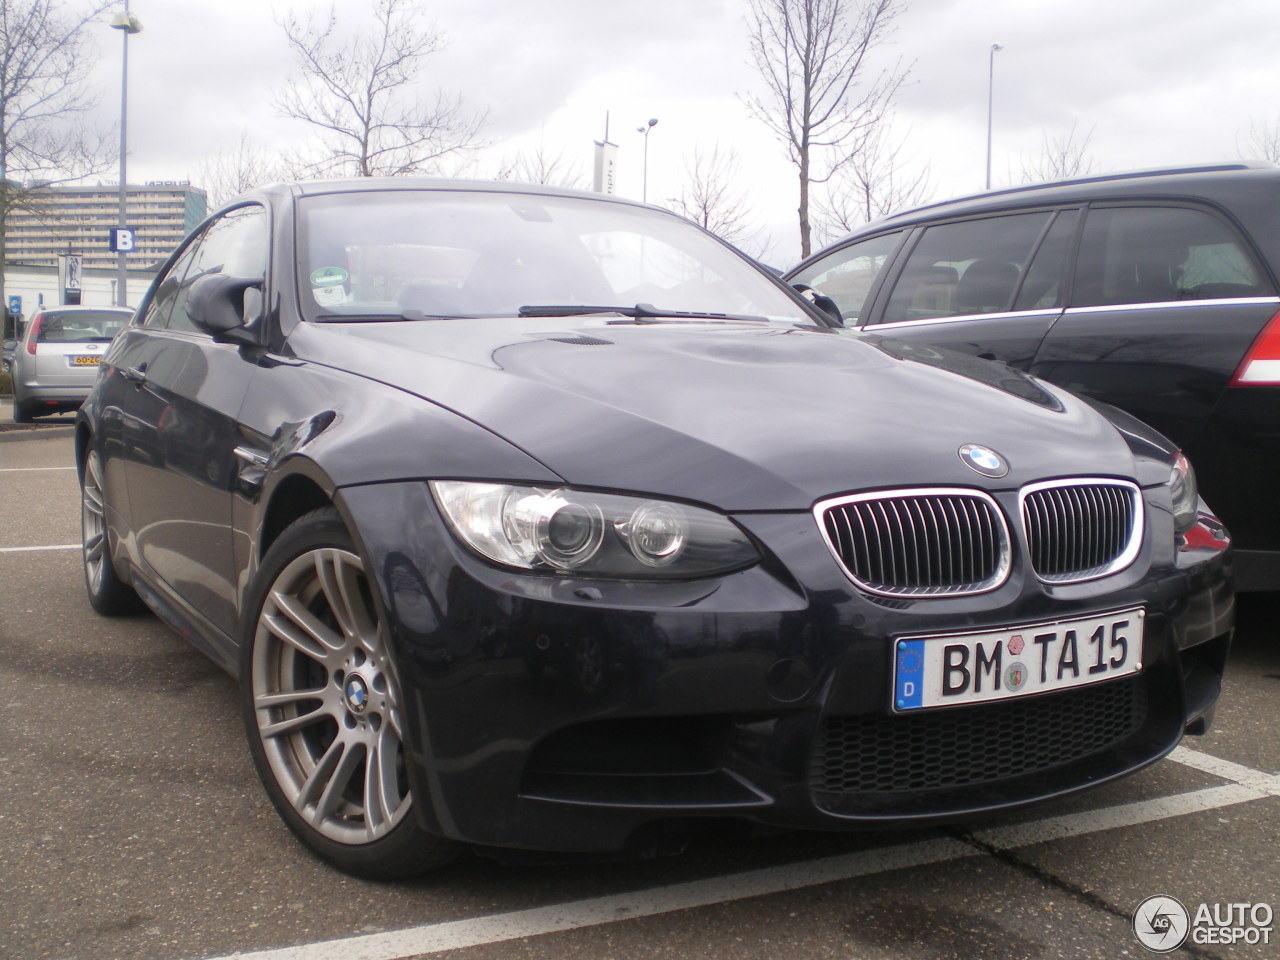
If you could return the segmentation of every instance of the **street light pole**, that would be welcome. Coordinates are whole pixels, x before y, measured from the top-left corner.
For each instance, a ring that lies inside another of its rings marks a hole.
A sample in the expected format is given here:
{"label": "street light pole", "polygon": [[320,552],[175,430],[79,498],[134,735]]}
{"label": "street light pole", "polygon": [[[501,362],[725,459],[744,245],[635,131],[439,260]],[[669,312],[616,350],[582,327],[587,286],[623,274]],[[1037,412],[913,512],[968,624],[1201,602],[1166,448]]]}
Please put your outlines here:
{"label": "street light pole", "polygon": [[[141,24],[129,11],[128,0],[124,0],[124,10],[113,14],[110,24],[112,28],[121,30],[123,42],[122,59],[119,166],[118,226],[125,229],[127,225],[127,89],[129,36],[141,31]],[[116,306],[127,306],[127,252],[123,249],[117,249],[117,273]]]}
{"label": "street light pole", "polygon": [[989,53],[988,115],[987,133],[986,174],[985,186],[988,191],[991,186],[992,142],[994,59],[995,53],[1002,49],[1002,45],[998,42],[991,45]]}
{"label": "street light pole", "polygon": [[655,118],[648,119],[647,126],[638,127],[636,130],[644,135],[643,183],[642,198],[642,202],[647,202],[647,179],[648,157],[648,136],[649,132],[659,121]]}

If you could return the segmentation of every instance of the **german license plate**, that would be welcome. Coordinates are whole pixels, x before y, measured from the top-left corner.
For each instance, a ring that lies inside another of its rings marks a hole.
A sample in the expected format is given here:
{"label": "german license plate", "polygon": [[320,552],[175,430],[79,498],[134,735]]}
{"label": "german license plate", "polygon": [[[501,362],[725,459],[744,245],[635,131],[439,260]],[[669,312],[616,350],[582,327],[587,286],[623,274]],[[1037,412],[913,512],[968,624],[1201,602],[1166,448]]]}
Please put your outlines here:
{"label": "german license plate", "polygon": [[990,630],[939,636],[908,637],[897,639],[895,649],[893,706],[896,712],[1016,698],[1081,686],[1139,672],[1142,667],[1144,609],[1134,608],[1111,613]]}
{"label": "german license plate", "polygon": [[72,366],[96,366],[101,364],[101,356],[93,355],[84,355],[80,356],[74,356],[69,359]]}

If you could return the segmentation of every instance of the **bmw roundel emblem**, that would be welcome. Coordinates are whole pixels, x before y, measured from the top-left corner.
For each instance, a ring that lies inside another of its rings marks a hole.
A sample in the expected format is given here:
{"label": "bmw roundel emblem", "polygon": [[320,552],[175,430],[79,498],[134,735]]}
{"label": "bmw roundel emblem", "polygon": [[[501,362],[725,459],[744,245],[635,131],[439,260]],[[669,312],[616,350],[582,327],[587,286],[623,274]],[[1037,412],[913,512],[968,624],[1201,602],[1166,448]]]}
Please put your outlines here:
{"label": "bmw roundel emblem", "polygon": [[983,475],[992,478],[998,478],[1006,476],[1009,471],[1008,463],[1000,454],[988,447],[977,444],[966,444],[959,448],[959,456],[970,468]]}
{"label": "bmw roundel emblem", "polygon": [[345,684],[344,693],[348,709],[355,714],[363,714],[368,705],[369,697],[368,688],[363,680],[357,676],[350,676]]}

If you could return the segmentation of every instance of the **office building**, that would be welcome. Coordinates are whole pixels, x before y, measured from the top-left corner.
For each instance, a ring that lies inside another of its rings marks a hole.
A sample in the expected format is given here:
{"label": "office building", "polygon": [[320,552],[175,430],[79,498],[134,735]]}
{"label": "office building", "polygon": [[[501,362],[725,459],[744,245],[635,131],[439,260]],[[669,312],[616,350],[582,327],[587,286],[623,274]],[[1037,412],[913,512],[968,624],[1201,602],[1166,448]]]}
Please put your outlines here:
{"label": "office building", "polygon": [[[56,266],[58,253],[79,255],[84,270],[115,268],[118,255],[110,249],[110,229],[119,226],[119,193],[117,185],[95,186],[48,186],[29,192],[29,201],[11,210],[7,219],[4,256],[7,266]],[[179,242],[205,218],[207,210],[206,193],[188,182],[164,181],[126,187],[126,225],[135,229],[135,249],[126,256],[130,269],[151,266],[167,257]]]}

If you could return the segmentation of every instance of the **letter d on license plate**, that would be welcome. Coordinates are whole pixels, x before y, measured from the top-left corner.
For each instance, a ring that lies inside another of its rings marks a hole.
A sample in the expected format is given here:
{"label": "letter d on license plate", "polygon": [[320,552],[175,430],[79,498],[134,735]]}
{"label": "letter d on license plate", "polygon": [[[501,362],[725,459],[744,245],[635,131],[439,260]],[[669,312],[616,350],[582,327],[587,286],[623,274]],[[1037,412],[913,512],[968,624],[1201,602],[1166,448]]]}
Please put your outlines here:
{"label": "letter d on license plate", "polygon": [[899,638],[895,645],[893,709],[902,711],[1015,698],[1095,683],[1141,671],[1145,610],[1135,608],[1111,613],[969,633]]}

